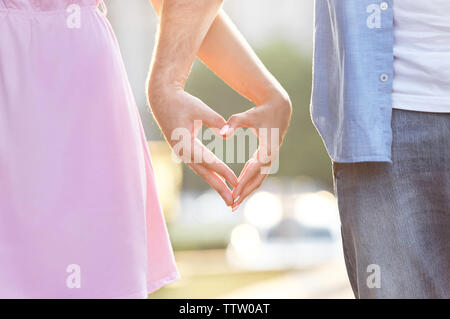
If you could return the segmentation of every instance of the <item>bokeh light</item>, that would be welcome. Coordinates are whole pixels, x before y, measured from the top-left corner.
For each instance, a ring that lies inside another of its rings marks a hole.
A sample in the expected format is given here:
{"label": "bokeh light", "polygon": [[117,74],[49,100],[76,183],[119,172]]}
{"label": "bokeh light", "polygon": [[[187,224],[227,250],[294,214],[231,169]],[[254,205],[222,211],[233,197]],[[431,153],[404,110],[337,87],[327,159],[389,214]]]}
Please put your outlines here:
{"label": "bokeh light", "polygon": [[333,194],[327,191],[320,191],[313,193],[307,193],[299,195],[295,201],[294,206],[294,215],[301,224],[308,227],[317,228],[327,228],[334,231],[340,227],[337,203]]}
{"label": "bokeh light", "polygon": [[231,244],[237,251],[246,252],[253,249],[258,246],[261,242],[260,236],[258,230],[254,226],[247,224],[240,224],[234,228],[231,234],[231,238],[230,240]]}
{"label": "bokeh light", "polygon": [[268,228],[277,224],[281,220],[283,212],[282,204],[280,198],[276,195],[266,191],[259,191],[249,198],[247,204],[245,205],[244,212],[245,217],[248,221],[250,223],[260,228]]}

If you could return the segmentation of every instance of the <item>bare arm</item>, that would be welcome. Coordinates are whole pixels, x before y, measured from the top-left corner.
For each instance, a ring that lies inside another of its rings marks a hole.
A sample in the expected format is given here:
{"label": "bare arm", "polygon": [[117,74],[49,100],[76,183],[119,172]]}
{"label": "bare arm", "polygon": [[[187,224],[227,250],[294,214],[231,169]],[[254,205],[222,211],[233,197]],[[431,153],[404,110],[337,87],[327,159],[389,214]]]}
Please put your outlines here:
{"label": "bare arm", "polygon": [[[231,87],[239,93],[258,105],[262,104],[275,97],[275,96],[288,102],[288,97],[285,91],[274,77],[270,73],[256,55],[245,39],[229,18],[225,12],[221,9],[213,20],[209,29],[205,35],[196,55],[214,72]],[[157,14],[161,16],[162,2],[165,0],[151,0]]]}
{"label": "bare arm", "polygon": [[[208,11],[205,7],[213,7],[209,1],[187,0],[151,0],[156,12],[161,18],[161,33],[170,22],[173,32],[171,36],[166,32],[168,42],[180,40],[179,35],[184,34],[185,38],[195,38],[195,45],[191,45],[188,50],[190,54],[181,58],[179,48],[175,48],[171,51],[165,51],[166,63],[159,64],[160,68],[156,68],[156,61],[164,55],[160,51],[156,50],[150,83],[154,77],[156,83],[169,83],[169,87],[173,85],[182,91],[191,66],[196,55],[212,70],[235,90],[256,104],[257,106],[245,112],[231,116],[227,123],[230,128],[228,136],[238,127],[246,126],[256,128],[274,128],[279,130],[279,140],[277,144],[281,144],[289,124],[291,113],[291,106],[288,95],[278,82],[265,67],[223,10],[219,10],[220,6],[213,6],[217,9]],[[233,192],[233,209],[236,209],[247,196],[261,185],[267,174],[261,174],[261,167],[267,165],[258,161],[258,156],[261,152],[261,146],[255,155],[246,165]],[[270,135],[266,141],[260,140],[263,150],[272,156],[277,156],[279,150],[271,149]],[[172,10],[177,11],[178,17],[173,16],[171,21],[167,17],[168,2],[173,5]],[[156,92],[166,90],[160,85],[150,85]],[[173,75],[164,75],[162,79],[157,80],[156,75],[160,72],[167,72]],[[185,16],[189,16],[189,21],[182,21]],[[179,62],[184,68],[175,67]],[[163,38],[160,32],[159,41]],[[172,59],[176,59],[177,63],[173,63]],[[196,9],[195,13],[189,12]]]}
{"label": "bare arm", "polygon": [[[226,122],[223,118],[198,99],[184,91],[184,85],[198,50],[204,38],[222,3],[220,0],[165,0],[161,10],[161,20],[151,67],[148,88],[148,98],[154,115],[169,144],[175,147],[180,141],[173,138],[173,133],[178,130],[183,129],[189,132],[189,138],[181,140],[182,146],[179,150],[178,154],[192,169],[209,183],[222,197],[229,207],[233,204],[232,193],[223,180],[228,181],[232,186],[236,185],[237,179],[231,169],[211,153],[196,137],[199,127],[193,124],[199,120],[211,128],[222,128]],[[201,154],[201,158],[195,158],[195,154]]]}
{"label": "bare arm", "polygon": [[149,94],[155,92],[159,94],[160,90],[169,89],[183,89],[186,80],[198,51],[202,43],[204,38],[216,16],[223,0],[165,0],[159,10],[161,17],[155,49],[152,62],[149,85],[151,90]]}

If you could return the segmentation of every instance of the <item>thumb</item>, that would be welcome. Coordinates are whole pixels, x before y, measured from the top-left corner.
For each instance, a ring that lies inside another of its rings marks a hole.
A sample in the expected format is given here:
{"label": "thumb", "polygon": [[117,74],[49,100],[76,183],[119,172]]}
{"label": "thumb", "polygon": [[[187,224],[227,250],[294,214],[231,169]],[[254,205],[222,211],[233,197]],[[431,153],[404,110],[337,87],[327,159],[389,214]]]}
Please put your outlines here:
{"label": "thumb", "polygon": [[217,134],[219,130],[225,126],[226,122],[224,118],[216,112],[214,110],[210,109],[205,113],[203,117],[203,121],[206,126],[212,130]]}
{"label": "thumb", "polygon": [[253,126],[252,122],[253,116],[252,117],[253,112],[253,108],[245,112],[235,114],[230,117],[227,122],[225,126],[221,128],[220,134],[228,137],[232,135],[237,128],[243,127],[247,127],[252,128]]}

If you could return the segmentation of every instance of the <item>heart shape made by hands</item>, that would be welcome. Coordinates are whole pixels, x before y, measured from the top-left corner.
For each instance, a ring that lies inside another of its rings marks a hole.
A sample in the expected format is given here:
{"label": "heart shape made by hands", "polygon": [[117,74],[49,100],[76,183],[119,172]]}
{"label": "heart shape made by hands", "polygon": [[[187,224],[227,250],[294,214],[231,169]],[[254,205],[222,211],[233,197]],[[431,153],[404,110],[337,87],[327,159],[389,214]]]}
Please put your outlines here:
{"label": "heart shape made by hands", "polygon": [[[232,115],[227,121],[203,102],[184,91],[172,96],[167,109],[162,108],[153,113],[171,146],[175,155],[188,165],[222,196],[226,204],[235,211],[243,201],[247,197],[260,186],[268,174],[273,173],[273,163],[278,163],[279,147],[289,124],[291,108],[283,107],[284,103],[271,102],[254,107],[244,112]],[[203,123],[217,135],[226,139],[234,135],[237,129],[243,127],[250,128],[255,134],[259,141],[259,146],[251,158],[247,162],[237,178],[232,169],[210,151],[197,137]],[[227,182],[232,188],[227,187]]]}

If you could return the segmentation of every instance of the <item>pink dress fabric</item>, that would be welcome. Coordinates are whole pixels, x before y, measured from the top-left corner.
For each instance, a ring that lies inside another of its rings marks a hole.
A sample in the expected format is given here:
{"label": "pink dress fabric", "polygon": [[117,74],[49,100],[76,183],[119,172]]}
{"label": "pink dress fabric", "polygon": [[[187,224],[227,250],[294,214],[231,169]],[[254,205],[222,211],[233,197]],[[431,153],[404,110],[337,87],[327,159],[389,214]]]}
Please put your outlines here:
{"label": "pink dress fabric", "polygon": [[147,294],[179,278],[156,190],[151,161],[137,108],[129,85],[117,42],[110,25],[95,0],[0,0],[0,298],[146,298]]}

